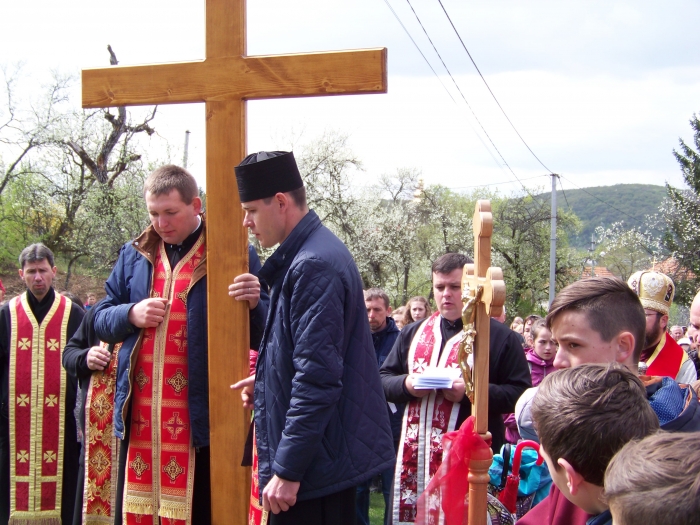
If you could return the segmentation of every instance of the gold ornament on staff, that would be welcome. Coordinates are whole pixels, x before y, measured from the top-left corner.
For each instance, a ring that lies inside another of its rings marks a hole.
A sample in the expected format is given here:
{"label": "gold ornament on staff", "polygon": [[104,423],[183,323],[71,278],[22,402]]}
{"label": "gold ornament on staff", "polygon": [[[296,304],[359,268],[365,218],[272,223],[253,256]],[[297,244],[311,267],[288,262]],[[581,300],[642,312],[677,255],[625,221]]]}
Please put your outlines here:
{"label": "gold ornament on staff", "polygon": [[477,333],[475,328],[476,310],[475,306],[481,299],[483,292],[483,286],[478,286],[475,292],[471,287],[468,282],[465,282],[462,292],[461,298],[463,303],[462,315],[463,327],[463,331],[459,346],[458,354],[458,358],[465,386],[466,395],[473,404],[474,386],[471,368],[468,363],[469,356],[473,355],[474,347],[474,343]]}

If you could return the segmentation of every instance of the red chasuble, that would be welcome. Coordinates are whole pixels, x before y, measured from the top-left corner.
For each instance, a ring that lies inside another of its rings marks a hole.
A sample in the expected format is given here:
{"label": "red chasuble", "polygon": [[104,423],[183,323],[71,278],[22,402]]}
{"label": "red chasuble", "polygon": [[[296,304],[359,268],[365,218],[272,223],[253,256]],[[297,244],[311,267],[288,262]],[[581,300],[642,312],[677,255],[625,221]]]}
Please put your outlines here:
{"label": "red chasuble", "polygon": [[62,352],[66,344],[68,323],[71,309],[71,301],[57,293],[48,314],[39,326],[27,302],[27,292],[10,301],[11,328],[9,386],[8,398],[10,437],[10,525],[27,525],[33,523],[44,525],[60,525],[63,466],[66,376],[61,364]]}
{"label": "red chasuble", "polygon": [[191,523],[195,454],[192,446],[188,400],[187,295],[194,271],[205,255],[204,233],[172,271],[162,242],[154,266],[151,296],[167,298],[169,302],[164,322],[156,328],[144,328],[140,349],[133,365],[131,420],[124,502],[124,510],[127,524],[157,525],[161,517],[170,525]]}
{"label": "red chasuble", "polygon": [[[460,404],[447,401],[440,391],[434,391],[429,395],[419,399],[414,399],[406,405],[402,426],[402,435],[398,450],[394,481],[393,508],[393,523],[397,525],[408,523],[415,523],[417,500],[439,468],[443,457],[442,438],[445,433],[455,430]],[[439,355],[442,338],[440,327],[440,316],[437,312],[422,324],[412,341],[408,356],[408,373],[422,373],[427,366],[446,368],[459,368],[457,355],[459,346],[460,334],[447,341],[441,355]]]}
{"label": "red chasuble", "polygon": [[[110,362],[104,370],[94,372],[90,378],[85,406],[85,483],[83,489],[83,525],[113,524],[114,520],[119,451],[121,441],[114,436],[113,429],[114,395],[116,386],[117,362],[121,343],[116,345],[112,351]],[[101,343],[102,348],[108,348],[107,343]]]}
{"label": "red chasuble", "polygon": [[670,377],[675,379],[680,371],[682,364],[688,359],[688,355],[677,343],[673,338],[664,333],[655,350],[646,362],[648,367],[645,374],[651,376]]}

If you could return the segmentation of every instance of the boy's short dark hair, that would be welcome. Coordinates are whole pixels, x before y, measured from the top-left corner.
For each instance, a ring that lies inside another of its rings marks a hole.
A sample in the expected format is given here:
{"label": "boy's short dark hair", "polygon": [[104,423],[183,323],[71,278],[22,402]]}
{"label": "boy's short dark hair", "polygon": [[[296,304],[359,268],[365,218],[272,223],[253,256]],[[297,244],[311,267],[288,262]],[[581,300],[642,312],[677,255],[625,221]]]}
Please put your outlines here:
{"label": "boy's short dark hair", "polygon": [[390,300],[388,296],[385,291],[380,288],[370,288],[364,292],[364,300],[367,301],[378,299],[384,300],[383,301],[387,310],[390,306]]}
{"label": "boy's short dark hair", "polygon": [[635,338],[635,347],[633,353],[634,364],[638,363],[644,344],[646,325],[646,320],[644,310],[638,297],[632,289],[623,281],[615,277],[593,277],[574,282],[563,289],[555,296],[546,318],[547,326],[550,330],[555,319],[562,313],[568,311],[576,311],[584,313],[592,329],[599,333],[603,341],[609,342],[616,336],[625,330],[632,333]]}
{"label": "boy's short dark hair", "polygon": [[457,253],[446,253],[434,261],[431,269],[432,273],[448,274],[459,268],[462,269],[464,265],[473,263],[473,259],[463,254]]}
{"label": "boy's short dark hair", "polygon": [[644,437],[660,429],[658,418],[648,402],[645,388],[637,376],[619,362],[605,365],[597,364],[582,365],[552,373],[542,381],[532,403],[532,416],[541,444],[551,459],[555,469],[559,471],[558,458],[564,458],[589,483],[602,486],[606,467],[616,452],[632,439]]}
{"label": "boy's short dark hair", "polygon": [[605,475],[605,494],[607,502],[615,512],[616,524],[619,520],[622,525],[631,525],[639,523],[651,523],[655,525],[700,524],[700,450],[697,433],[665,433],[661,432],[627,444],[611,460]]}

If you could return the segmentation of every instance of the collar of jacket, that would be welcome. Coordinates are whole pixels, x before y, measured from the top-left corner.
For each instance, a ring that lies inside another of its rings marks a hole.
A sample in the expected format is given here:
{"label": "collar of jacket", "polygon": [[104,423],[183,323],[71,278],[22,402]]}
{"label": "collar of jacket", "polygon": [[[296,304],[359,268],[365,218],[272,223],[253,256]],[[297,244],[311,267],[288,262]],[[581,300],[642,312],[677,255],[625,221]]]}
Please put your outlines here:
{"label": "collar of jacket", "polygon": [[394,319],[389,315],[387,315],[385,328],[376,332],[372,332],[372,336],[382,336],[389,333],[400,332],[400,331],[396,325]]}
{"label": "collar of jacket", "polygon": [[[160,244],[162,240],[151,224],[141,234],[141,235],[132,241],[132,246],[144,257],[154,266],[157,252],[160,248]],[[191,286],[207,274],[207,256],[205,251],[204,257],[194,271],[191,280]],[[202,224],[202,235],[206,235],[206,224],[205,215],[201,214]]]}
{"label": "collar of jacket", "polygon": [[271,286],[279,279],[285,275],[294,258],[308,237],[322,225],[319,216],[312,210],[309,211],[294,228],[290,234],[267,260],[259,272],[259,277],[263,279]]}

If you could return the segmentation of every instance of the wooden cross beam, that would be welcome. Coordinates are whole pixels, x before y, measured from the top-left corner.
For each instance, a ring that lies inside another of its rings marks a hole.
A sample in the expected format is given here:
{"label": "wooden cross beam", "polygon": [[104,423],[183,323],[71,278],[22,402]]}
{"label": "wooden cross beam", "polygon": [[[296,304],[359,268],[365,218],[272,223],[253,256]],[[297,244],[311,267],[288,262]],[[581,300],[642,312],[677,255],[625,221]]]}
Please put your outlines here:
{"label": "wooden cross beam", "polygon": [[206,0],[206,55],[204,61],[84,70],[82,75],[83,107],[88,108],[115,106],[205,102],[207,156],[206,160],[209,379],[210,403],[212,506],[213,524],[246,523],[249,500],[250,471],[237,466],[242,453],[250,416],[232,396],[228,385],[248,374],[249,331],[247,305],[234,301],[228,296],[227,288],[235,276],[247,271],[247,234],[242,225],[243,216],[236,189],[234,168],[246,155],[246,101],[252,99],[370,93],[385,93],[387,89],[386,49],[273,56],[246,56],[246,0]]}
{"label": "wooden cross beam", "polygon": [[[488,428],[489,358],[490,332],[490,317],[500,316],[506,297],[506,290],[501,268],[490,267],[491,253],[491,237],[493,230],[493,221],[490,202],[486,200],[479,200],[476,205],[473,220],[474,242],[474,264],[465,265],[462,281],[463,301],[466,302],[468,297],[477,298],[476,304],[475,325],[476,333],[474,347],[472,378],[474,389],[473,394],[472,413],[475,417],[475,429],[483,439],[489,442],[491,437]],[[487,520],[487,487],[489,480],[488,470],[492,461],[492,452],[489,448],[484,450],[483,457],[471,456],[469,477],[469,525],[485,525]]]}

